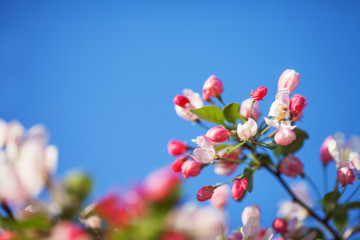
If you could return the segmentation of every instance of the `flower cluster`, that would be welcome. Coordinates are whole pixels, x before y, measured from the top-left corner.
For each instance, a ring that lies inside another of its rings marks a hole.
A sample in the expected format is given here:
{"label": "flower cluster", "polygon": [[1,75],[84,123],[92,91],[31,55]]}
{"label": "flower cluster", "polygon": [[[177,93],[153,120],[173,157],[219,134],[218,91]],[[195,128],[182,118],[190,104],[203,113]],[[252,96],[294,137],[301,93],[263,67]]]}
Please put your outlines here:
{"label": "flower cluster", "polygon": [[[193,118],[185,118],[204,127],[203,120],[217,125],[210,128],[206,128],[206,132],[192,141],[198,145],[185,146],[187,150],[182,152],[183,156],[173,162],[173,171],[182,173],[185,178],[199,176],[203,168],[213,166],[216,174],[223,176],[228,176],[238,171],[237,175],[222,183],[205,186],[199,189],[196,196],[198,201],[208,201],[223,210],[227,193],[236,201],[242,201],[245,192],[251,193],[253,189],[252,184],[255,172],[264,169],[272,174],[292,197],[292,201],[285,201],[281,203],[279,212],[284,218],[275,219],[272,227],[281,239],[312,239],[319,237],[318,233],[305,227],[302,221],[309,216],[325,224],[325,229],[336,239],[340,239],[340,233],[347,225],[338,226],[336,216],[347,210],[346,205],[338,203],[339,196],[344,193],[339,191],[339,184],[343,187],[354,182],[360,170],[360,137],[353,137],[346,143],[342,134],[337,134],[326,139],[320,149],[321,159],[325,166],[334,159],[338,167],[335,191],[329,192],[320,199],[324,210],[324,216],[314,210],[314,203],[310,201],[306,190],[300,191],[301,187],[289,187],[283,177],[295,178],[300,177],[308,181],[315,187],[309,175],[305,175],[303,162],[296,155],[297,151],[301,148],[308,135],[305,131],[299,129],[297,125],[302,117],[307,104],[307,99],[299,94],[293,94],[300,82],[300,75],[294,70],[287,69],[281,75],[278,81],[277,92],[266,117],[261,122],[259,110],[261,101],[266,98],[268,91],[267,87],[261,86],[250,92],[250,98],[245,99],[240,103],[233,103],[225,104],[223,100],[223,84],[221,80],[213,75],[206,80],[203,87],[203,100],[211,104],[203,107],[203,102],[197,97],[196,102],[201,103],[196,107],[192,100],[187,101],[181,100],[186,104],[179,104],[180,100],[189,92],[194,96],[201,96],[190,90],[185,89],[183,97],[178,97],[175,108],[182,107],[182,110],[192,114]],[[229,235],[227,239],[258,239],[260,235],[257,218],[251,218],[239,231]],[[332,218],[339,232],[328,223]],[[269,239],[274,234],[265,234],[265,239]],[[184,114],[176,110],[177,114],[183,118]],[[272,150],[273,154],[268,153],[261,149]],[[274,155],[278,158],[278,163],[272,160]],[[268,133],[272,126],[276,130]],[[217,103],[211,97],[219,99]],[[255,231],[251,234],[248,229]],[[227,187],[230,182],[232,187]],[[250,210],[258,213],[258,210]]]}

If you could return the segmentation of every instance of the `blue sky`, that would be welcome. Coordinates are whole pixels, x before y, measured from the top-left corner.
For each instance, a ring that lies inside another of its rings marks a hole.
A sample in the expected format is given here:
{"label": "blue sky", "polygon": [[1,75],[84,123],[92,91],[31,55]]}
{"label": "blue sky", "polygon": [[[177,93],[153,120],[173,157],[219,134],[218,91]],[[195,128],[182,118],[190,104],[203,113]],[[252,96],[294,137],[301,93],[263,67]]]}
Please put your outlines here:
{"label": "blue sky", "polygon": [[[90,173],[96,181],[94,196],[98,196],[116,184],[125,185],[141,179],[152,170],[171,163],[174,159],[167,154],[166,143],[173,138],[189,141],[197,136],[204,134],[204,130],[177,117],[172,102],[173,97],[187,87],[200,92],[204,81],[212,74],[223,80],[225,89],[223,98],[225,102],[240,102],[249,96],[249,91],[261,85],[268,86],[268,94],[261,104],[261,113],[266,114],[274,98],[278,78],[284,69],[293,68],[301,74],[301,81],[296,91],[308,97],[308,104],[299,127],[306,130],[311,136],[297,156],[304,162],[306,172],[321,184],[321,167],[318,155],[319,147],[325,137],[341,130],[349,137],[354,134],[360,134],[358,105],[360,53],[360,26],[359,3],[354,1],[250,1],[107,1],[102,3],[95,1],[70,1],[54,2],[42,1],[25,2],[1,1],[0,6],[0,116],[6,120],[18,119],[27,127],[37,123],[44,123],[51,132],[51,142],[59,147],[60,154],[58,176],[75,167],[83,169]],[[268,227],[274,218],[278,199],[288,197],[270,175],[262,171],[255,174],[254,192],[241,203],[230,201],[229,212],[234,226],[240,225],[240,214],[243,207],[257,202],[263,209],[263,224]],[[187,199],[194,200],[198,188],[227,179],[215,176],[212,169],[206,169],[199,177],[186,180],[184,193]],[[329,170],[335,176],[335,168],[332,164]]]}

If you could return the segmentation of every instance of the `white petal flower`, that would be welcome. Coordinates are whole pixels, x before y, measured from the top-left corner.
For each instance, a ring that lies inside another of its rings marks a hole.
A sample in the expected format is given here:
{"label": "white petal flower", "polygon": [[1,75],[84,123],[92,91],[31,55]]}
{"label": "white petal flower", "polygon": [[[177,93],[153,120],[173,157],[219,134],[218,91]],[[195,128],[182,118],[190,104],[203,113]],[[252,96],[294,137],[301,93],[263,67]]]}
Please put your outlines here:
{"label": "white petal flower", "polygon": [[183,95],[190,100],[190,104],[184,108],[181,107],[177,105],[175,105],[175,110],[179,117],[180,117],[187,120],[193,120],[193,121],[198,119],[198,117],[192,113],[191,113],[190,109],[191,110],[203,107],[203,102],[201,96],[197,93],[189,89],[184,89],[183,91]]}

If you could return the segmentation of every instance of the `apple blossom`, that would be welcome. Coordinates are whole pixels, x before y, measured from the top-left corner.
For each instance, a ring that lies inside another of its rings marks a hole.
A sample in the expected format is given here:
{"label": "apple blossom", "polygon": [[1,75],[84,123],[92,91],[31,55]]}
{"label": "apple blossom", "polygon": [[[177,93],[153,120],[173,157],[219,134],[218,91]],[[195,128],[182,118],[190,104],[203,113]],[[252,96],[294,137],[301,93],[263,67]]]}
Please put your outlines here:
{"label": "apple blossom", "polygon": [[214,193],[210,200],[210,203],[214,206],[220,209],[223,209],[226,204],[227,203],[230,190],[229,186],[227,185],[222,185],[214,189]]}
{"label": "apple blossom", "polygon": [[267,92],[267,88],[263,86],[259,86],[261,87],[258,87],[255,91],[251,93],[251,97],[253,100],[257,100],[257,101],[261,100],[266,96]]}
{"label": "apple blossom", "polygon": [[174,100],[174,104],[179,106],[183,108],[185,108],[187,104],[190,104],[190,100],[186,97],[182,95],[178,95],[174,98],[173,102]]}
{"label": "apple blossom", "polygon": [[245,178],[241,179],[235,179],[233,182],[233,184],[231,190],[231,196],[232,196],[234,200],[239,200],[243,196],[244,192],[247,188],[247,179]]}
{"label": "apple blossom", "polygon": [[181,157],[175,160],[172,165],[171,168],[172,168],[174,172],[179,173],[182,171],[182,166],[184,162],[185,162],[188,157],[189,156],[184,156],[186,157]]}
{"label": "apple blossom", "polygon": [[186,143],[183,142],[178,140],[170,140],[167,146],[168,151],[170,155],[177,156],[181,155],[185,153],[187,149],[187,147]]}
{"label": "apple blossom", "polygon": [[287,227],[288,223],[286,222],[287,221],[281,218],[278,218],[274,220],[272,225],[276,232],[277,230],[277,232],[282,234],[286,233],[287,229]]}
{"label": "apple blossom", "polygon": [[215,75],[211,75],[205,82],[203,86],[203,99],[206,101],[210,101],[210,97],[220,97],[223,91],[223,84],[221,80],[215,77]]}
{"label": "apple blossom", "polygon": [[198,201],[202,202],[208,200],[213,197],[214,191],[214,187],[212,186],[205,186],[201,188],[198,191],[196,196]]}
{"label": "apple blossom", "polygon": [[298,94],[297,94],[292,97],[291,97],[289,105],[290,112],[292,116],[297,116],[297,115],[302,113],[305,107],[307,102],[306,98]]}
{"label": "apple blossom", "polygon": [[218,127],[214,127],[208,130],[205,136],[210,140],[215,143],[221,143],[227,141],[230,136],[231,136],[231,132],[230,131],[226,129],[221,126],[216,126]]}
{"label": "apple blossom", "polygon": [[291,144],[295,139],[296,141],[296,135],[294,131],[289,128],[280,128],[276,133],[274,137],[276,144],[285,146]]}
{"label": "apple blossom", "polygon": [[328,164],[329,162],[333,160],[333,158],[328,149],[328,145],[330,141],[334,140],[335,139],[331,136],[328,136],[323,142],[320,148],[320,156],[321,160],[324,165]]}
{"label": "apple blossom", "polygon": [[198,144],[199,148],[197,148],[193,151],[193,155],[190,155],[190,158],[197,162],[205,164],[212,162],[214,159],[216,154],[215,149],[213,144],[207,137],[203,136],[198,136],[197,139],[193,139],[192,141],[197,144]]}
{"label": "apple blossom", "polygon": [[203,107],[203,102],[200,95],[197,93],[189,89],[184,89],[183,92],[183,96],[187,98],[190,102],[190,104],[186,104],[185,107],[182,107],[175,104],[175,110],[179,117],[180,117],[186,120],[190,120],[194,121],[198,119],[198,117],[192,113],[191,112],[190,110],[192,110]]}
{"label": "apple blossom", "polygon": [[290,90],[290,92],[293,92],[297,86],[300,80],[300,76],[299,73],[295,72],[295,70],[290,69],[286,69],[281,75],[278,81],[278,90],[284,89],[286,88]]}
{"label": "apple blossom", "polygon": [[198,162],[189,160],[183,163],[181,169],[182,173],[185,178],[194,177],[200,174],[202,168],[202,164]]}
{"label": "apple blossom", "polygon": [[337,171],[337,179],[338,181],[343,187],[349,184],[351,184],[353,183],[355,179],[355,175],[353,171],[347,167],[343,167],[338,170]]}
{"label": "apple blossom", "polygon": [[299,175],[299,174],[303,172],[303,165],[301,161],[296,157],[294,155],[290,154],[282,159],[280,163],[279,170],[281,173],[289,177],[295,177]]}
{"label": "apple blossom", "polygon": [[[249,117],[250,110],[251,108],[252,100],[253,99],[249,98],[245,100],[241,103],[241,104],[239,112],[245,119],[248,119]],[[253,107],[251,111],[251,117],[256,121],[258,120],[259,116],[259,103],[260,102],[256,101],[253,103]]]}
{"label": "apple blossom", "polygon": [[240,122],[237,127],[237,133],[240,139],[243,140],[247,140],[251,137],[256,135],[257,131],[257,124],[255,120],[251,118],[249,118],[244,124],[240,124]]}
{"label": "apple blossom", "polygon": [[[223,176],[227,176],[231,174],[235,171],[239,164],[238,163],[224,160],[216,160],[215,163],[214,172],[219,175]],[[234,151],[229,154],[226,153],[226,149],[228,149],[229,148],[224,148],[217,152],[217,155],[224,159],[236,160],[238,161],[239,160],[239,156],[241,152],[241,149],[238,149]]]}
{"label": "apple blossom", "polygon": [[246,225],[251,216],[259,220],[260,222],[260,209],[258,205],[254,204],[254,205],[246,207],[244,209],[241,215],[241,217],[243,225]]}
{"label": "apple blossom", "polygon": [[72,240],[91,240],[92,238],[87,234],[85,230],[82,229],[78,226],[72,223],[68,222],[64,221],[66,222],[61,222],[56,225],[52,232],[51,236],[48,240],[65,240],[63,239]]}
{"label": "apple blossom", "polygon": [[296,217],[291,219],[290,219],[287,224],[287,229],[286,233],[283,234],[285,240],[286,239],[293,239],[310,240],[314,240],[317,235],[317,232],[314,230],[310,230],[306,227],[305,227],[301,221],[299,221]]}

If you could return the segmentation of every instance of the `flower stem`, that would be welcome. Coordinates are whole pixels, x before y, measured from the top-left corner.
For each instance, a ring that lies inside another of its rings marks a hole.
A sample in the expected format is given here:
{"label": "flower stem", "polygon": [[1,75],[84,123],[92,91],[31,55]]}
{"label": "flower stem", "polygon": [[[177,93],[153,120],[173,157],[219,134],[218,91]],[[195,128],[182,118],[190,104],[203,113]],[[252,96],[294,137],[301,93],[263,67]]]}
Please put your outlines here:
{"label": "flower stem", "polygon": [[351,194],[345,202],[344,204],[347,204],[356,193],[360,188],[360,183],[357,187]]}
{"label": "flower stem", "polygon": [[15,221],[15,217],[14,217],[10,208],[6,201],[2,201],[1,204],[2,209],[3,209],[11,220]]}
{"label": "flower stem", "polygon": [[251,118],[251,115],[253,107],[255,100],[252,100],[251,105],[249,112],[249,116],[248,119]]}
{"label": "flower stem", "polygon": [[229,162],[238,163],[239,164],[244,163],[244,161],[232,159],[228,159],[222,158],[218,157],[220,158],[216,158],[213,160],[220,160]]}

